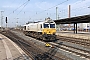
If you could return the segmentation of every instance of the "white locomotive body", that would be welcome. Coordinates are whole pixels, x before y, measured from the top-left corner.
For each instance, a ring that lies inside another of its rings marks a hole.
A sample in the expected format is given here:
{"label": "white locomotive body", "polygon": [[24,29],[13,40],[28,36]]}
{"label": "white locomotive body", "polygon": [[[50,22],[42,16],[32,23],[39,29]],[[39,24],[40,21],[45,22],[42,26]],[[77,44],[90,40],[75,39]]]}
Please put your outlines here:
{"label": "white locomotive body", "polygon": [[44,39],[49,40],[57,38],[56,37],[55,32],[56,34],[56,25],[54,21],[49,18],[46,19],[46,20],[42,22],[38,22],[30,23],[26,25],[24,25],[24,31],[25,35],[28,35],[33,36],[39,38],[43,39],[41,40],[46,40]]}

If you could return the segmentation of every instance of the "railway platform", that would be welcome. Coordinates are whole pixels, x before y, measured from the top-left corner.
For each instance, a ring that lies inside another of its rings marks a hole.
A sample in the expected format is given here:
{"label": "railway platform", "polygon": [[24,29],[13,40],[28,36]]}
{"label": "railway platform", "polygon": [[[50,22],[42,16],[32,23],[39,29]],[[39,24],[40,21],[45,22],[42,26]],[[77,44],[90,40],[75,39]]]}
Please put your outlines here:
{"label": "railway platform", "polygon": [[8,38],[1,34],[0,35],[0,60],[25,60],[27,56],[28,59],[28,57],[22,49],[12,41]]}
{"label": "railway platform", "polygon": [[58,31],[57,30],[56,35],[69,37],[78,38],[85,39],[89,39],[90,41],[90,32],[79,32],[76,34],[75,35],[73,31]]}

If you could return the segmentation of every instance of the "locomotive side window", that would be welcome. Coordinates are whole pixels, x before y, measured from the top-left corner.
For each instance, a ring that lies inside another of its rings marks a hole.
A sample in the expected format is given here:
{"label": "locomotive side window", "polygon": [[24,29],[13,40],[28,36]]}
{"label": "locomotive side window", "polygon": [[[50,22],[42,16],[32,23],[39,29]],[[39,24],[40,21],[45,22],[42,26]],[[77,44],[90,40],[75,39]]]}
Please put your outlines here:
{"label": "locomotive side window", "polygon": [[26,26],[24,26],[24,30],[26,30]]}
{"label": "locomotive side window", "polygon": [[42,29],[42,25],[41,23],[41,27]]}
{"label": "locomotive side window", "polygon": [[50,28],[55,28],[55,24],[50,24]]}
{"label": "locomotive side window", "polygon": [[49,28],[49,24],[44,24],[44,28]]}

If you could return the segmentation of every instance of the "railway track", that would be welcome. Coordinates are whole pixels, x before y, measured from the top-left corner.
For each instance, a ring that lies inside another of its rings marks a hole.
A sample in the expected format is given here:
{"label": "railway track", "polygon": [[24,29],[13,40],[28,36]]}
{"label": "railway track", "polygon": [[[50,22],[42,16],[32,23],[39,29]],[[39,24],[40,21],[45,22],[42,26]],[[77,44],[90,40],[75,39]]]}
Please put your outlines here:
{"label": "railway track", "polygon": [[70,43],[78,44],[83,46],[90,47],[90,40],[86,39],[81,39],[68,37],[62,36],[57,36],[57,38],[61,41],[72,42]]}
{"label": "railway track", "polygon": [[[87,59],[90,59],[90,51],[89,51],[75,47],[66,45],[64,44],[59,45],[59,43],[54,42],[50,42],[51,45],[58,48],[59,50],[63,50],[67,52],[69,52],[78,56],[83,57]],[[67,38],[67,39],[65,37],[65,40],[70,40],[69,41],[72,39],[71,38]],[[64,38],[64,37],[59,40],[63,39],[62,40],[63,42]],[[67,43],[68,41],[66,41]],[[73,38],[73,40],[74,40],[74,39]],[[77,40],[76,39],[76,41],[77,41]],[[88,40],[87,39],[87,41],[88,41]],[[41,56],[41,55],[40,54],[40,56]]]}
{"label": "railway track", "polygon": [[60,50],[65,50],[65,51],[73,53],[81,57],[86,57],[84,58],[90,59],[90,51],[88,51],[74,47],[63,44],[60,45],[57,43],[50,42],[51,45],[54,46],[58,47]]}
{"label": "railway track", "polygon": [[[34,52],[30,52],[31,50],[29,52],[29,50],[31,46],[31,45],[22,41],[24,40],[20,38],[14,34],[9,31],[5,31],[4,33],[1,33],[6,36],[12,40],[14,42],[25,51],[25,54],[26,52],[28,56],[32,59],[34,59]],[[28,48],[29,48],[29,49],[28,50]]]}
{"label": "railway track", "polygon": [[[59,45],[58,43],[52,43],[50,42],[51,45],[57,47],[61,50],[64,50],[72,53],[78,56],[83,57],[87,59],[90,59],[90,51],[89,51],[75,47],[70,46],[63,44]],[[88,46],[90,45],[90,44],[89,42],[88,44],[89,40],[81,39],[79,42],[78,39],[74,38],[76,39],[73,38],[73,39],[66,37],[67,38],[62,37],[58,38],[62,41],[64,41],[74,43],[81,45]],[[31,37],[31,36],[30,35],[30,37]]]}
{"label": "railway track", "polygon": [[[90,40],[86,39],[75,38],[71,37],[59,36],[57,36],[57,39],[61,40],[59,41],[64,41],[69,42],[80,45],[90,47]],[[32,37],[31,35],[30,37]],[[19,31],[19,30],[18,29],[18,31]],[[23,32],[23,31],[22,30],[22,32]],[[35,38],[35,37],[34,36],[34,38]]]}
{"label": "railway track", "polygon": [[9,38],[19,46],[21,47],[32,60],[46,60],[44,59],[49,60],[63,60],[63,58],[60,58],[56,56],[54,56],[47,52],[43,51],[33,44],[19,37],[13,33],[9,31],[3,31],[5,32],[1,33]]}

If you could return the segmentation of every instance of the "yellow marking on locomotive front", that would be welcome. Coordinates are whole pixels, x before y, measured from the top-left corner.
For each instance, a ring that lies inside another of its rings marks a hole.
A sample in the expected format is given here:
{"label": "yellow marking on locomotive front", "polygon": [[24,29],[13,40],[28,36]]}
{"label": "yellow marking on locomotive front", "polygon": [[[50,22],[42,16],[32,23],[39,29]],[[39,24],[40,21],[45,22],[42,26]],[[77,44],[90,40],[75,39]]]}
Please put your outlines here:
{"label": "yellow marking on locomotive front", "polygon": [[56,33],[56,29],[54,28],[44,28],[42,32],[44,35],[44,33],[48,34],[52,34]]}

